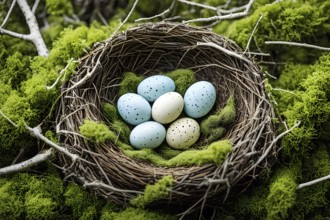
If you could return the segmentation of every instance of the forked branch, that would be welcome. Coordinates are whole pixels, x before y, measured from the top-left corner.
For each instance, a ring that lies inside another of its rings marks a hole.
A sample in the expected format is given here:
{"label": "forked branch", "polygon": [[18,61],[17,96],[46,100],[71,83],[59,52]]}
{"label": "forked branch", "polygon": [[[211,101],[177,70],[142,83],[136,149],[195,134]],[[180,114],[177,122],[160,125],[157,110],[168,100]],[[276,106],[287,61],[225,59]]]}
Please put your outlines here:
{"label": "forked branch", "polygon": [[15,0],[13,3],[7,15],[0,28],[0,34],[5,34],[14,37],[29,41],[33,43],[37,49],[38,55],[46,57],[50,54],[43,39],[41,35],[37,20],[26,0],[16,0],[17,3],[21,10],[24,15],[27,24],[29,28],[30,32],[29,34],[23,34],[4,29],[3,27],[5,24],[14,6]]}

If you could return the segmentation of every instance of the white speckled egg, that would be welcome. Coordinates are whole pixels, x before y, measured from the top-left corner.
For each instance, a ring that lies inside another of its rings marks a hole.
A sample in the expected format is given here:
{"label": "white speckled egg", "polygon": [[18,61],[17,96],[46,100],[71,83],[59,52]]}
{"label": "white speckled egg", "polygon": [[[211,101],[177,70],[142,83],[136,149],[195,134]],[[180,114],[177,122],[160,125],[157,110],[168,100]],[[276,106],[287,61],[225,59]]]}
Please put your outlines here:
{"label": "white speckled egg", "polygon": [[143,122],[144,122],[148,121],[151,117],[151,107],[148,101],[141,96],[133,93],[128,93],[121,96],[118,101],[117,104],[118,111],[123,120],[132,125],[137,125]]}
{"label": "white speckled egg", "polygon": [[186,118],[182,118],[175,121],[168,127],[166,136],[166,140],[169,146],[176,149],[180,149],[184,150],[187,149],[196,143],[200,135],[200,128],[198,122],[191,118],[184,117]]}
{"label": "white speckled egg", "polygon": [[215,88],[210,82],[204,81],[199,81],[190,86],[185,93],[184,98],[184,109],[186,114],[190,117],[195,118],[199,118],[205,116],[212,108],[216,100],[216,92]]}
{"label": "white speckled egg", "polygon": [[145,79],[139,84],[137,89],[137,93],[142,96],[147,100],[151,102],[154,102],[157,98],[166,93],[169,92],[175,91],[175,85],[174,81],[170,78],[166,76],[160,75],[155,75],[149,77]]}
{"label": "white speckled egg", "polygon": [[162,124],[153,121],[149,121],[140,124],[135,127],[132,131],[130,135],[130,142],[133,147],[138,149],[145,148],[155,148],[161,145],[161,144],[165,139],[166,134],[166,130]]}
{"label": "white speckled egg", "polygon": [[173,121],[178,118],[182,111],[184,106],[184,101],[182,97],[179,93],[175,92],[169,92],[160,96],[154,103],[152,107],[152,118],[156,121],[163,124],[167,124]]}

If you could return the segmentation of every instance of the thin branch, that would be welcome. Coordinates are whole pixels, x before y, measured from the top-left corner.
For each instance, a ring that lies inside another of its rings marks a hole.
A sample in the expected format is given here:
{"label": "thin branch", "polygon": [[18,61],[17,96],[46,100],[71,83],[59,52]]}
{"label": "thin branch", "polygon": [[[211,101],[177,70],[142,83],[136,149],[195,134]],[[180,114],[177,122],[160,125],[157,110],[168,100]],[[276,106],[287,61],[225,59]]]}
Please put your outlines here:
{"label": "thin branch", "polygon": [[[245,9],[243,12],[231,13],[224,15],[219,15],[206,18],[198,18],[185,21],[181,21],[184,23],[199,22],[208,22],[218,20],[223,20],[228,19],[226,20],[233,19],[247,16],[253,4],[254,0],[250,0],[249,3],[239,8],[241,9]],[[220,9],[217,9],[217,11],[221,12]]]}
{"label": "thin branch", "polygon": [[12,165],[2,168],[0,168],[0,176],[18,172],[25,170],[47,160],[51,157],[53,153],[53,149],[51,148],[39,153],[33,157],[27,160],[17,164]]}
{"label": "thin branch", "polygon": [[219,45],[212,42],[197,42],[197,46],[208,46],[213,47],[217,49],[230,56],[232,56],[242,60],[248,63],[251,63],[251,61],[244,57],[238,54],[223,47],[219,46]]}
{"label": "thin branch", "polygon": [[330,179],[330,175],[328,175],[323,177],[310,181],[305,183],[299,184],[297,188],[298,190],[302,188],[316,184]]}
{"label": "thin branch", "polygon": [[37,20],[34,14],[31,10],[26,0],[17,0],[17,2],[23,13],[30,31],[31,39],[31,40],[34,44],[35,45],[39,55],[47,57],[49,54],[49,52],[41,35]]}
{"label": "thin branch", "polygon": [[182,3],[184,3],[190,5],[199,7],[215,11],[219,10],[217,8],[212,6],[201,4],[202,3],[193,2],[185,0],[176,0]]}
{"label": "thin branch", "polygon": [[[77,155],[72,153],[66,148],[60,146],[53,142],[47,138],[42,134],[39,126],[32,128],[30,127],[24,122],[26,128],[31,134],[44,142],[58,151],[71,158],[73,162],[74,162],[79,159],[80,160],[88,163],[92,163],[80,157]],[[18,125],[15,123],[9,118],[0,110],[0,115],[1,115],[16,128],[18,128]]]}
{"label": "thin branch", "polygon": [[94,181],[92,182],[85,182],[83,186],[86,187],[90,187],[103,188],[113,191],[125,193],[134,193],[138,194],[142,193],[140,191],[132,190],[119,189],[112,186],[106,184],[100,181]]}
{"label": "thin branch", "polygon": [[135,22],[139,22],[143,21],[150,20],[160,17],[170,12],[170,9],[166,9],[165,11],[159,14],[155,15],[151,17],[141,18],[135,20]]}
{"label": "thin branch", "polygon": [[44,142],[48,145],[52,147],[58,151],[71,158],[74,163],[77,159],[84,160],[79,157],[79,156],[70,152],[69,151],[67,148],[64,148],[58,145],[47,138],[42,134],[39,128],[40,127],[36,127],[32,128],[25,124],[26,127],[31,134]]}
{"label": "thin branch", "polygon": [[24,40],[31,41],[31,39],[30,35],[17,33],[9,30],[4,29],[0,27],[0,34],[4,34],[14,37]]}
{"label": "thin branch", "polygon": [[25,19],[30,31],[30,34],[22,34],[11,31],[1,28],[0,29],[0,34],[6,34],[13,37],[19,38],[24,40],[31,41],[35,46],[38,52],[38,55],[47,57],[49,54],[49,52],[43,39],[41,35],[38,23],[34,14],[28,4],[26,0],[16,0],[25,18]]}
{"label": "thin branch", "polygon": [[310,48],[321,50],[330,51],[330,48],[329,47],[325,47],[314,45],[303,43],[292,42],[282,41],[265,41],[264,43],[267,45],[285,45],[294,46]]}
{"label": "thin branch", "polygon": [[77,63],[80,61],[75,60],[72,58],[71,58],[65,67],[65,68],[62,69],[59,75],[54,83],[50,86],[46,86],[46,89],[49,90],[50,90],[56,86],[61,78],[62,78],[62,76],[66,74],[66,70],[70,67],[70,65],[72,62]]}
{"label": "thin branch", "polygon": [[0,28],[4,28],[3,27],[7,22],[8,19],[11,14],[14,7],[16,3],[16,0],[13,0],[13,1],[8,11],[6,16],[1,25]]}
{"label": "thin branch", "polygon": [[34,15],[36,11],[38,6],[39,6],[40,0],[35,0],[34,5],[33,3],[32,11]]}
{"label": "thin branch", "polygon": [[258,20],[255,26],[254,27],[254,28],[250,36],[246,46],[245,50],[243,54],[244,54],[249,50],[250,44],[257,28],[264,15],[262,13]]}
{"label": "thin branch", "polygon": [[18,128],[18,125],[15,123],[9,118],[0,110],[0,115],[3,117],[11,124],[16,128]]}
{"label": "thin branch", "polygon": [[128,20],[131,15],[135,9],[136,6],[139,1],[140,0],[135,0],[135,1],[130,11],[123,22],[119,25],[119,26],[112,34],[110,38],[112,38],[123,26]]}

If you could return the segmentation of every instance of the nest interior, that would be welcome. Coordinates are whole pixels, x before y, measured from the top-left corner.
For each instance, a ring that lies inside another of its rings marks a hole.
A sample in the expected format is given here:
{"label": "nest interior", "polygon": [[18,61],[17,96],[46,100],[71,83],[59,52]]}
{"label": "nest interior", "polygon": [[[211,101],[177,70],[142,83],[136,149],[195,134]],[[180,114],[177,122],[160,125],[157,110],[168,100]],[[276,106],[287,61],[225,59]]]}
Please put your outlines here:
{"label": "nest interior", "polygon": [[[153,206],[175,205],[199,207],[221,201],[245,189],[262,171],[273,163],[277,152],[273,123],[274,113],[265,91],[263,75],[257,65],[233,42],[208,30],[189,26],[183,24],[161,23],[153,23],[139,26],[128,30],[104,42],[98,44],[85,56],[81,58],[81,63],[76,73],[63,87],[57,115],[57,132],[60,142],[71,152],[77,154],[85,160],[79,160],[73,163],[71,159],[64,155],[60,155],[60,163],[66,177],[88,188],[97,194],[112,200],[119,204],[124,205],[143,191],[148,184],[152,184],[166,175],[173,175],[174,183],[168,198],[153,202]],[[79,127],[85,118],[97,121],[105,121],[99,106],[104,101],[116,103],[118,96],[118,85],[123,78],[123,74],[129,71],[141,75],[148,76],[173,70],[183,68],[194,70],[197,79],[210,81],[216,87],[217,93],[216,109],[222,107],[230,95],[234,94],[237,113],[237,118],[233,126],[227,132],[223,138],[231,140],[233,144],[233,150],[221,165],[212,164],[188,167],[158,167],[143,161],[134,160],[124,155],[115,143],[92,143],[85,140],[79,134]]]}

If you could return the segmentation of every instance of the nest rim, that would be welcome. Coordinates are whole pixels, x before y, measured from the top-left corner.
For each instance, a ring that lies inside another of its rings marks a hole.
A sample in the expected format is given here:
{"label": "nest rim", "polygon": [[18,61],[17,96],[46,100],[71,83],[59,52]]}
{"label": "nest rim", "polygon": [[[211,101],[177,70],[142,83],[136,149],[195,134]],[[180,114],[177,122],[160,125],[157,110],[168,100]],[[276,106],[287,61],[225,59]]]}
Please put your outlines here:
{"label": "nest rim", "polygon": [[[157,207],[179,205],[191,211],[191,207],[202,208],[206,205],[212,206],[219,201],[224,201],[229,197],[245,190],[260,173],[274,163],[277,152],[275,129],[272,120],[275,115],[265,90],[263,73],[257,65],[232,41],[209,30],[183,24],[162,22],[143,24],[127,30],[103,42],[95,44],[94,48],[86,55],[80,59],[81,63],[76,73],[62,88],[61,96],[56,119],[57,134],[61,143],[71,152],[75,153],[88,162],[80,161],[74,163],[66,156],[60,153],[60,165],[63,170],[66,180],[70,179],[88,188],[97,194],[121,205],[125,205],[138,195],[142,193],[146,185],[154,183],[166,175],[173,175],[174,183],[168,197],[154,202],[150,206]],[[87,118],[97,121],[104,120],[100,108],[101,101],[115,102],[119,98],[116,92],[116,85],[121,81],[124,72],[133,72],[139,75],[148,76],[153,75],[158,72],[167,72],[180,68],[193,69],[197,79],[210,81],[217,89],[216,109],[221,107],[230,94],[234,94],[237,105],[238,114],[235,124],[225,135],[224,139],[229,139],[233,144],[233,149],[222,164],[218,166],[214,164],[186,167],[157,167],[144,161],[135,160],[124,155],[114,143],[87,144],[79,133],[79,126],[83,123],[83,119]]]}

